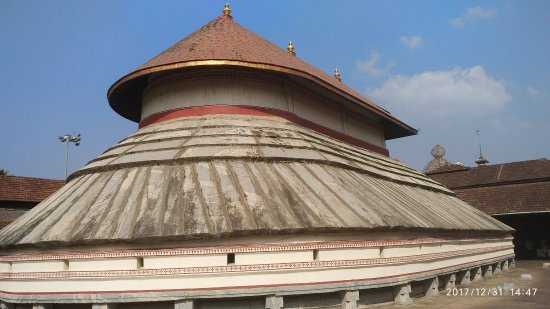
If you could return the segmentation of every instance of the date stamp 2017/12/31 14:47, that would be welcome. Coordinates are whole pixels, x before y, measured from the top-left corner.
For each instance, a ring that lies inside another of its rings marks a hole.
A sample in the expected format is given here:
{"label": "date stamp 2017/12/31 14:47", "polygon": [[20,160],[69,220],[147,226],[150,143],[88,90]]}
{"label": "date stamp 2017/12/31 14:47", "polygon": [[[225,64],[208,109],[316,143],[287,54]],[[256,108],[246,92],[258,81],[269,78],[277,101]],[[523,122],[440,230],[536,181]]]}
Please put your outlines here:
{"label": "date stamp 2017/12/31 14:47", "polygon": [[508,288],[497,287],[493,288],[451,288],[446,290],[445,295],[448,296],[481,296],[479,297],[488,296],[534,296],[537,294],[538,288],[512,288],[514,287]]}

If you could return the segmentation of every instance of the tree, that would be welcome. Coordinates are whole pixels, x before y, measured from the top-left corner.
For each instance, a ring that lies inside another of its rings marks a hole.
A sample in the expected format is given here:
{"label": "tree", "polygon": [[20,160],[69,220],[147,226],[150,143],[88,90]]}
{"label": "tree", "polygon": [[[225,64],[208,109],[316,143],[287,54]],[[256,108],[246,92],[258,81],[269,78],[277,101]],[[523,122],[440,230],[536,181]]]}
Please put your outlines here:
{"label": "tree", "polygon": [[10,175],[9,171],[5,169],[0,169],[0,176],[6,176]]}

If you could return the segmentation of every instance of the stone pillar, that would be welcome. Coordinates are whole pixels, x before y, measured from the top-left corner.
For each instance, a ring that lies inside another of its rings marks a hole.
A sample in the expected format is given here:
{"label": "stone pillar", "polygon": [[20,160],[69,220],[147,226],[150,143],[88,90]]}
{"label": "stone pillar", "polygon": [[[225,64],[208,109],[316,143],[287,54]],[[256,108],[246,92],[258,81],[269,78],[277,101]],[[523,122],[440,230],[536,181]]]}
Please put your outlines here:
{"label": "stone pillar", "polygon": [[53,305],[51,304],[33,304],[33,309],[53,309]]}
{"label": "stone pillar", "polygon": [[473,281],[473,282],[482,280],[483,276],[482,275],[482,268],[480,267],[473,269],[474,273],[474,277],[472,281]]}
{"label": "stone pillar", "polygon": [[15,304],[11,304],[3,302],[0,302],[0,309],[15,309]]}
{"label": "stone pillar", "polygon": [[[444,290],[447,290],[452,289],[456,287],[456,274],[450,274],[448,278],[445,283]],[[469,272],[468,275],[469,277]]]}
{"label": "stone pillar", "polygon": [[192,300],[179,300],[174,302],[174,309],[193,309],[194,307],[194,301]]}
{"label": "stone pillar", "polygon": [[471,280],[470,281],[471,274],[471,270],[466,270],[459,279],[459,285],[466,285],[470,284]]}
{"label": "stone pillar", "polygon": [[428,297],[435,296],[439,294],[439,282],[438,277],[434,277],[436,278],[431,279],[428,289],[426,291],[425,296]]}
{"label": "stone pillar", "polygon": [[397,286],[395,289],[395,293],[394,302],[401,305],[408,304],[412,303],[412,299],[410,298],[410,294],[412,289],[410,283],[405,284]]}
{"label": "stone pillar", "polygon": [[284,301],[282,296],[270,295],[271,296],[266,296],[265,308],[268,309],[282,309],[284,305]]}
{"label": "stone pillar", "polygon": [[92,304],[92,309],[116,309],[117,305],[118,304],[107,304],[103,303],[101,304]]}
{"label": "stone pillar", "polygon": [[515,258],[511,258],[513,259],[510,259],[509,267],[513,269],[514,268],[516,267],[516,263]]}
{"label": "stone pillar", "polygon": [[500,274],[502,272],[501,267],[501,262],[497,262],[499,263],[496,263],[493,271],[493,274]]}
{"label": "stone pillar", "polygon": [[359,308],[357,303],[359,300],[359,291],[357,290],[353,290],[351,291],[347,291],[343,292],[342,297],[342,309],[355,309]]}
{"label": "stone pillar", "polygon": [[508,260],[504,260],[506,261],[503,261],[502,266],[502,270],[505,271],[509,271],[509,266],[508,262],[509,264]]}
{"label": "stone pillar", "polygon": [[488,278],[492,277],[493,276],[493,272],[492,265],[488,265],[486,268],[485,273],[484,272],[483,277]]}

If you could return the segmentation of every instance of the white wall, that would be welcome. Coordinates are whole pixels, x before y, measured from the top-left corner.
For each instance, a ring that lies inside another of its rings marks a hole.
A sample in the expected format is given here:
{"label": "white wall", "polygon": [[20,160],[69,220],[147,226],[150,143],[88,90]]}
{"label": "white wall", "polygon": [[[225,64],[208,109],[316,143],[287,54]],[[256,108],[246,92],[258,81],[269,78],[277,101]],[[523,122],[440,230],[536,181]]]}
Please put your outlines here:
{"label": "white wall", "polygon": [[317,95],[303,88],[278,79],[252,75],[237,74],[233,75],[218,75],[195,77],[182,77],[174,76],[153,80],[143,93],[142,119],[157,113],[180,108],[208,105],[245,105],[271,108],[291,112],[303,118],[318,124],[378,146],[385,147],[385,140],[382,126],[371,121],[366,122],[366,117],[361,117],[352,112],[345,111],[343,107]]}

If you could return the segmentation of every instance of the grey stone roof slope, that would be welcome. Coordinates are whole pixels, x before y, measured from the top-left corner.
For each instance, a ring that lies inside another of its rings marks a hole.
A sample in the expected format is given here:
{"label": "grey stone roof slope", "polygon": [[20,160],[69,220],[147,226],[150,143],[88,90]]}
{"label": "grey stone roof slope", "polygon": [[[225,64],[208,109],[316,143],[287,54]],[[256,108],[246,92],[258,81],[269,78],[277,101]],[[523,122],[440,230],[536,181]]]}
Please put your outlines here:
{"label": "grey stone roof slope", "polygon": [[357,229],[413,228],[509,232],[510,228],[455,197],[453,193],[440,184],[420,173],[386,157],[349,145],[276,117],[211,115],[197,118],[182,118],[150,125],[123,140],[71,176],[67,184],[33,209],[0,232],[0,246],[8,246],[49,242],[124,241],[161,237],[179,239],[237,234]]}

